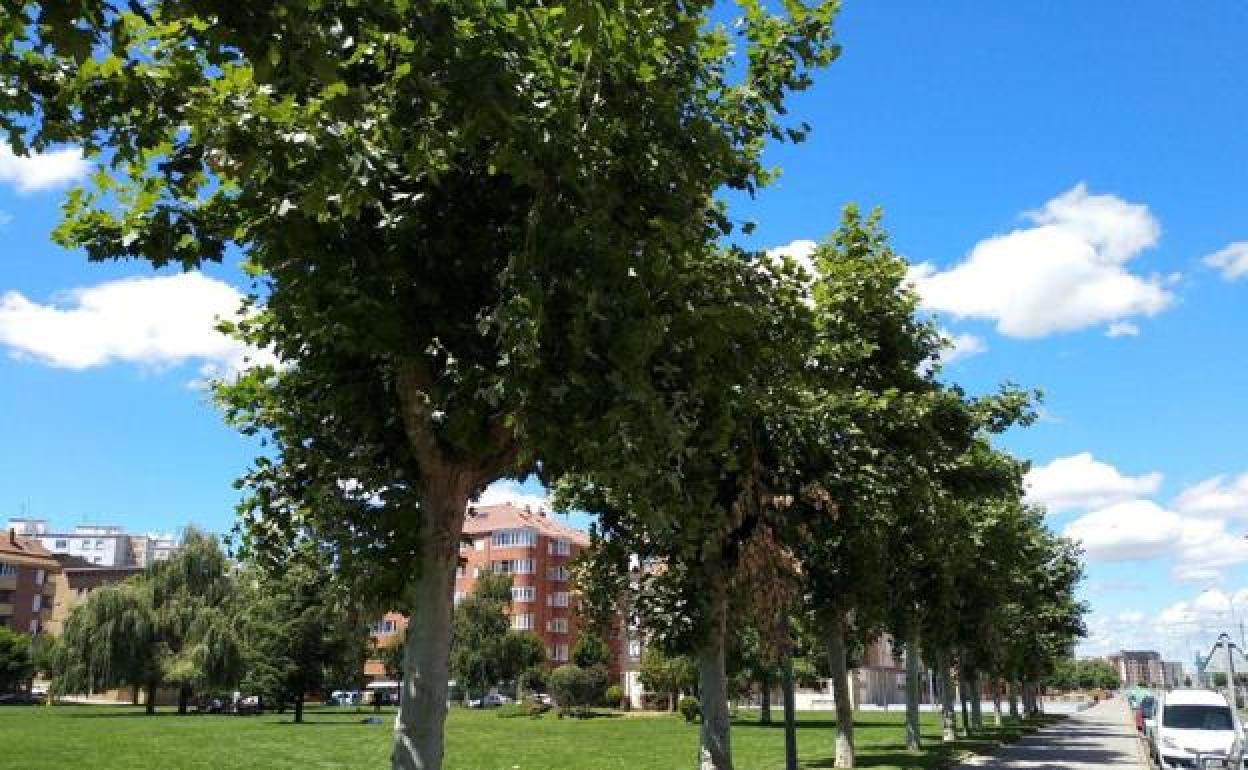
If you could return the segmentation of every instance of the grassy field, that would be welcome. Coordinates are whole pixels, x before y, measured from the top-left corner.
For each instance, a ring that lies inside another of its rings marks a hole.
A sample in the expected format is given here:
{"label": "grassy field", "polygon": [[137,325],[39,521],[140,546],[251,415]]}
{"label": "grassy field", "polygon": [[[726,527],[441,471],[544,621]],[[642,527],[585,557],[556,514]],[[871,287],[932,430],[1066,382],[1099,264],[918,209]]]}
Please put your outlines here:
{"label": "grassy field", "polygon": [[[90,770],[142,770],[296,768],[386,768],[393,711],[382,714],[382,724],[362,724],[371,712],[310,708],[304,725],[291,724],[289,715],[265,715],[260,717],[144,715],[140,708],[91,706],[0,707],[0,767],[27,770],[80,767]],[[671,716],[604,716],[588,720],[559,719],[501,718],[495,713],[452,709],[448,722],[446,770],[665,770],[696,767],[697,727]],[[932,747],[920,756],[904,752],[900,713],[859,713],[855,727],[861,768],[945,768],[960,751],[988,751],[1003,740],[1015,740],[1027,726],[1016,725],[992,731],[951,748],[939,746],[936,715],[924,714],[924,733]],[[783,769],[783,732],[779,725],[759,726],[744,712],[733,728],[734,752],[739,770]],[[830,768],[833,764],[833,721],[820,715],[806,713],[799,725],[799,749],[803,768]]]}

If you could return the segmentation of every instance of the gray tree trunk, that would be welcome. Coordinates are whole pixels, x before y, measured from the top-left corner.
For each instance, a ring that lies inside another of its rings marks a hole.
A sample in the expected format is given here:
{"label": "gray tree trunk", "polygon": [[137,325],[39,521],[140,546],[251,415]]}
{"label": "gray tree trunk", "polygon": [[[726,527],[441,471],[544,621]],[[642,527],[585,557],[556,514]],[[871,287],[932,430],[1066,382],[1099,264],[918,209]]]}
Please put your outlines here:
{"label": "gray tree trunk", "polygon": [[948,743],[956,740],[955,687],[947,656],[941,655],[939,669],[941,680],[942,742]]}
{"label": "gray tree trunk", "polygon": [[829,627],[829,647],[830,669],[833,686],[836,714],[836,739],[835,768],[855,768],[855,756],[853,730],[853,707],[850,691],[846,655],[845,620],[843,615],[836,613]]}
{"label": "gray tree trunk", "polygon": [[771,688],[772,684],[769,678],[764,677],[760,684],[760,703],[759,724],[771,724]]}
{"label": "gray tree trunk", "polygon": [[1006,684],[1008,701],[1009,714],[1012,719],[1019,719],[1019,709],[1017,688],[1015,682],[1007,680]]}
{"label": "gray tree trunk", "polygon": [[701,770],[732,770],[730,731],[731,718],[728,709],[727,682],[725,667],[726,605],[727,604],[726,587],[719,581],[713,589],[708,603],[710,613],[708,634],[698,653],[698,665],[700,700],[702,719],[700,731],[701,749]]}
{"label": "gray tree trunk", "polygon": [[786,654],[784,665],[782,683],[785,738],[785,770],[798,770],[798,760],[795,711],[795,688],[791,652]]}
{"label": "gray tree trunk", "polygon": [[917,628],[911,630],[907,640],[905,654],[906,669],[905,688],[906,704],[905,725],[906,745],[908,750],[918,752],[921,748],[921,737],[919,708],[920,686],[919,653],[919,634]]}
{"label": "gray tree trunk", "polygon": [[971,690],[965,669],[959,664],[959,697],[961,709],[962,723],[962,737],[970,737],[972,723],[970,717],[969,700],[969,694]]}
{"label": "gray tree trunk", "polygon": [[972,725],[974,730],[979,731],[983,730],[982,706],[981,702],[982,696],[981,680],[978,671],[971,673],[969,680],[971,715]]}
{"label": "gray tree trunk", "polygon": [[447,710],[449,667],[450,627],[454,573],[458,563],[459,540],[469,496],[470,484],[447,474],[446,478],[426,478],[426,491],[421,511],[422,521],[420,573],[408,590],[409,622],[406,637],[402,691],[394,728],[394,739],[391,761],[392,770],[441,770],[444,751],[443,731]]}
{"label": "gray tree trunk", "polygon": [[994,718],[994,725],[999,728],[1003,726],[1003,718],[1000,689],[1000,680],[995,678],[992,680],[993,696]]}

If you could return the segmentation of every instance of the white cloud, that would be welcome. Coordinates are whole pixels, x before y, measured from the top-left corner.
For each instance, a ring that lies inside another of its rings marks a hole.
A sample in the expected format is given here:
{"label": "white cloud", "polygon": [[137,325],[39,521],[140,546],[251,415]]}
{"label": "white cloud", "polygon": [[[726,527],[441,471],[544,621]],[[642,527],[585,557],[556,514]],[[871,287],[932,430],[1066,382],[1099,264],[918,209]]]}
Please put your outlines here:
{"label": "white cloud", "polygon": [[1248,472],[1235,477],[1220,475],[1204,480],[1183,490],[1174,501],[1174,507],[1185,515],[1197,517],[1227,517],[1248,518]]}
{"label": "white cloud", "polygon": [[1172,572],[1175,579],[1186,582],[1209,582],[1220,578],[1223,571],[1228,568],[1248,563],[1248,542],[1242,536],[1228,531],[1226,522],[1222,521],[1182,517],[1181,522],[1182,528]]}
{"label": "white cloud", "polygon": [[1233,242],[1225,248],[1203,258],[1204,264],[1220,271],[1223,277],[1230,282],[1248,276],[1248,241]]}
{"label": "white cloud", "polygon": [[1124,321],[1112,322],[1107,328],[1106,333],[1108,337],[1114,338],[1130,336],[1134,337],[1140,335],[1140,329],[1136,324]]}
{"label": "white cloud", "polygon": [[85,159],[81,150],[77,148],[69,148],[24,156],[15,155],[6,140],[0,139],[0,182],[14,184],[19,192],[28,193],[62,187],[85,178],[90,171],[90,165]]}
{"label": "white cloud", "polygon": [[117,362],[134,363],[160,369],[196,360],[205,376],[223,376],[239,372],[255,361],[273,362],[272,355],[256,351],[216,330],[218,320],[238,317],[242,295],[231,285],[194,271],[175,275],[123,279],[65,292],[56,303],[39,304],[13,290],[0,295],[0,344],[9,348],[15,357],[33,359],[55,367],[81,370]]}
{"label": "white cloud", "polygon": [[941,359],[944,363],[948,364],[986,352],[988,348],[984,340],[977,336],[965,333],[950,337],[946,337],[947,345]]}
{"label": "white cloud", "polygon": [[1111,465],[1097,460],[1089,453],[1085,452],[1070,456],[1058,458],[1046,465],[1031,468],[1025,478],[1028,501],[1045,505],[1051,513],[1100,507],[1154,494],[1162,483],[1161,473],[1151,473],[1136,477],[1126,476]]}
{"label": "white cloud", "polygon": [[788,257],[794,261],[813,278],[816,274],[813,259],[813,254],[818,245],[814,240],[799,239],[784,245],[767,250],[766,255],[772,258]]}
{"label": "white cloud", "polygon": [[514,481],[503,480],[495,482],[488,486],[474,504],[483,506],[510,503],[522,508],[527,506],[533,510],[543,509],[550,510],[551,506],[546,496],[529,492],[520,484]]}
{"label": "white cloud", "polygon": [[942,272],[928,262],[912,268],[910,276],[927,309],[959,317],[994,321],[999,332],[1010,337],[1035,338],[1162,312],[1175,300],[1159,276],[1143,278],[1126,270],[1126,263],[1158,242],[1161,227],[1145,205],[1130,203],[1112,195],[1091,195],[1082,183],[1024,216],[1034,225],[985,239],[974,246],[964,261]]}
{"label": "white cloud", "polygon": [[1183,522],[1179,516],[1148,500],[1134,500],[1120,503],[1083,515],[1069,524],[1063,534],[1081,543],[1089,560],[1106,562],[1144,560],[1167,554],[1183,535]]}

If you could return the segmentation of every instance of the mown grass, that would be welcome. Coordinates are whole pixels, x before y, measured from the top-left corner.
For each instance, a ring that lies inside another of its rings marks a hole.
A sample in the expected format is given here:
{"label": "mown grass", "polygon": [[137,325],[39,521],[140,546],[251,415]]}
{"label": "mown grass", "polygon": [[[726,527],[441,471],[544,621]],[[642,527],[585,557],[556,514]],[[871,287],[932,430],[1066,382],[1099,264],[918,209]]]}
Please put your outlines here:
{"label": "mown grass", "polygon": [[[380,725],[363,723],[372,711],[309,708],[305,725],[293,725],[289,715],[268,714],[256,717],[214,716],[181,716],[165,711],[149,717],[132,707],[55,706],[48,707],[0,707],[0,769],[85,768],[89,770],[143,770],[295,768],[376,768],[387,767],[393,711],[383,712]],[[453,709],[448,720],[446,770],[667,770],[696,767],[697,727],[672,716],[605,716],[587,720],[525,717],[499,718],[495,713]],[[965,751],[988,751],[1033,729],[1034,725],[1012,724],[951,746],[940,746],[937,715],[923,714],[923,730],[928,748],[919,755],[904,751],[901,713],[861,712],[855,722],[860,767],[888,770],[915,770],[947,767]],[[734,724],[732,739],[739,770],[780,770],[783,766],[783,731],[780,724],[760,725],[745,711]],[[799,723],[799,752],[803,769],[833,767],[833,722],[829,715],[806,713]]]}

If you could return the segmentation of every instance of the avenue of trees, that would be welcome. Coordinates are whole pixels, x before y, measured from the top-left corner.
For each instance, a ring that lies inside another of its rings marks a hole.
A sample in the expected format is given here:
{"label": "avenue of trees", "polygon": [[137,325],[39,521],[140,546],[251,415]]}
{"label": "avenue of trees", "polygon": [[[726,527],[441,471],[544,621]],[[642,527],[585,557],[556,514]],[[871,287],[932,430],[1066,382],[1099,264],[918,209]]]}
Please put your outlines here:
{"label": "avenue of trees", "polygon": [[[505,3],[470,0],[239,3],[232,0],[17,0],[0,26],[0,130],[17,154],[75,143],[100,167],[90,184],[69,194],[57,239],[97,260],[133,258],[191,269],[240,255],[254,284],[241,319],[222,327],[281,362],[256,365],[214,391],[229,421],[266,445],[242,481],[243,550],[260,570],[287,566],[309,539],[329,549],[309,570],[332,571],[371,607],[409,614],[391,766],[409,770],[442,768],[448,679],[477,660],[457,638],[452,588],[466,506],[493,481],[536,473],[565,501],[599,515],[597,561],[582,589],[592,606],[628,587],[630,558],[644,564],[632,609],[665,655],[688,657],[699,695],[703,768],[733,768],[728,707],[734,657],[759,680],[778,676],[792,689],[795,653],[826,665],[838,695],[837,766],[854,765],[846,673],[862,641],[884,630],[969,689],[1001,685],[1011,706],[1035,711],[1037,685],[1081,631],[1078,553],[1022,503],[1022,466],[993,447],[993,436],[1033,418],[1032,394],[1012,388],[974,397],[940,379],[943,338],[919,310],[878,218],[850,208],[806,268],[741,246],[752,225],[734,220],[723,192],[759,193],[775,175],[762,158],[769,143],[801,141],[810,127],[788,116],[788,100],[840,54],[831,31],[837,0]],[[238,677],[252,659],[254,682],[288,694],[321,676],[269,661],[336,649],[320,623],[321,603],[293,584],[282,604],[250,603],[248,623],[230,624],[219,555],[195,546],[173,566],[92,596],[61,639],[68,681],[94,686],[175,687],[184,694]],[[757,639],[734,640],[728,618],[750,616]],[[255,641],[273,633],[304,634],[300,640]]]}

